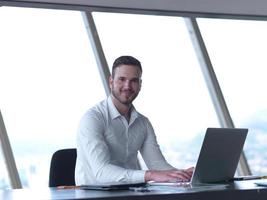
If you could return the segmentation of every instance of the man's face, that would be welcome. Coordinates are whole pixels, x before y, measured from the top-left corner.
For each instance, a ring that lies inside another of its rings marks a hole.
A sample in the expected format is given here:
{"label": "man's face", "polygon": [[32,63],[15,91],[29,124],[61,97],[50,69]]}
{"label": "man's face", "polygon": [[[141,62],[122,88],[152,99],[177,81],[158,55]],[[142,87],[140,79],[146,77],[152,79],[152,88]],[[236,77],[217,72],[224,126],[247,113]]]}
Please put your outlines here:
{"label": "man's face", "polygon": [[111,92],[114,98],[121,103],[127,105],[131,104],[132,102],[137,96],[141,88],[141,72],[139,68],[135,66],[131,65],[121,65],[115,69],[115,71],[114,78],[110,77],[109,82]]}

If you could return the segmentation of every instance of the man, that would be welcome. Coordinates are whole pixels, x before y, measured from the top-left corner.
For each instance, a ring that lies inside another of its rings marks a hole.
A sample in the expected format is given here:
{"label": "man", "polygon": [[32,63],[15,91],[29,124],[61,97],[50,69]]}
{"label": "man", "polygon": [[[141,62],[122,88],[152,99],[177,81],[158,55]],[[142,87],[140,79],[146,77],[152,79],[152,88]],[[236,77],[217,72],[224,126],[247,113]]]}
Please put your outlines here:
{"label": "man", "polygon": [[[108,98],[92,108],[84,115],[81,121],[77,137],[77,159],[75,175],[75,180],[77,185],[97,183],[114,182],[114,181],[133,182],[155,181],[160,182],[187,181],[191,179],[193,168],[178,170],[167,163],[160,150],[152,125],[146,117],[136,111],[132,103],[137,96],[141,88],[142,79],[141,81],[142,70],[141,63],[133,57],[129,56],[121,56],[114,61],[111,75],[109,82],[111,93]],[[139,166],[137,156],[139,150],[149,170],[141,170]]]}

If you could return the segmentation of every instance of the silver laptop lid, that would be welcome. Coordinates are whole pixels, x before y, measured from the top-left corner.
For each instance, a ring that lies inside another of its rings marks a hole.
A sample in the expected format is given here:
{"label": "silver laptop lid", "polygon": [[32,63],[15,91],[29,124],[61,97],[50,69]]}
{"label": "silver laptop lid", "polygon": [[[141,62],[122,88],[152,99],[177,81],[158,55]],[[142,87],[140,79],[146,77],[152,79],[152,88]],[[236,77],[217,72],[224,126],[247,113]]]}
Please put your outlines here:
{"label": "silver laptop lid", "polygon": [[249,129],[231,128],[208,128],[205,135],[200,152],[191,183],[194,184],[205,183],[220,182],[229,180],[234,177],[243,147]]}

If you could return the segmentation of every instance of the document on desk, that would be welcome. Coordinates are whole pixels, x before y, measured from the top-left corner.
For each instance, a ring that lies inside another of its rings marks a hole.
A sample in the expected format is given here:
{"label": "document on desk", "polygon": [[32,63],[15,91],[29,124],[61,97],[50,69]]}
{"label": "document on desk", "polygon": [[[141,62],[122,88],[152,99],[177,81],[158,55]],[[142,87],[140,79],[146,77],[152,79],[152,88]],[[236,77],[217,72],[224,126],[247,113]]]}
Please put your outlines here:
{"label": "document on desk", "polygon": [[127,190],[132,188],[145,187],[148,185],[144,182],[109,182],[107,183],[101,183],[86,185],[82,185],[81,184],[80,189],[89,190],[102,190],[106,191],[113,190]]}
{"label": "document on desk", "polygon": [[255,185],[260,186],[267,187],[267,180],[262,180],[254,183],[257,184]]}

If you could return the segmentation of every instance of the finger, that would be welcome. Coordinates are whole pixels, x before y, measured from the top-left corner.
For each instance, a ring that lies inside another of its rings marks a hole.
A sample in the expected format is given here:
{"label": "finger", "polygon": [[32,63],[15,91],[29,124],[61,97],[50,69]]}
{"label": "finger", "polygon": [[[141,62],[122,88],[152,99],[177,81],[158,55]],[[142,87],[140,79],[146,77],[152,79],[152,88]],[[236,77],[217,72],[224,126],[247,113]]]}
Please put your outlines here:
{"label": "finger", "polygon": [[193,167],[183,170],[182,171],[187,174],[187,175],[191,177],[193,173],[194,169],[194,167]]}
{"label": "finger", "polygon": [[191,178],[191,174],[189,174],[185,172],[181,172],[181,174],[180,174],[183,178],[183,180],[189,181]]}
{"label": "finger", "polygon": [[193,173],[193,172],[195,168],[196,167],[189,167],[191,168],[187,168],[186,171],[189,172]]}
{"label": "finger", "polygon": [[192,176],[192,172],[190,171],[184,170],[180,170],[176,172],[179,174],[187,177],[191,177]]}
{"label": "finger", "polygon": [[176,171],[174,172],[173,172],[169,175],[172,176],[174,178],[179,179],[183,181],[187,181],[191,179],[191,174],[186,173],[188,172],[180,171]]}

